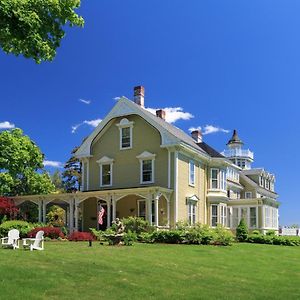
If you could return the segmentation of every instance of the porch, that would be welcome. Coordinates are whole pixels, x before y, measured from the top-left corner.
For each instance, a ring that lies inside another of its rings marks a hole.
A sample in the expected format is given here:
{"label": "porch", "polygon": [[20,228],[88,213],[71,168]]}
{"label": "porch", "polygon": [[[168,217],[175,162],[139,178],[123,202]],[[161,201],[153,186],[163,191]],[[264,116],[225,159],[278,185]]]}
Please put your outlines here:
{"label": "porch", "polygon": [[[158,227],[170,228],[171,215],[171,202],[172,190],[161,187],[142,187],[138,188],[131,188],[108,190],[81,192],[61,194],[35,195],[12,197],[16,204],[18,206],[27,201],[29,201],[36,204],[38,209],[38,221],[45,223],[47,222],[46,214],[48,205],[57,205],[63,208],[66,213],[66,225],[70,232],[81,230],[88,231],[89,228],[105,229],[110,227],[113,221],[117,218],[122,218],[132,216],[137,216],[145,219],[152,225]],[[98,223],[98,213],[102,207],[105,209],[104,222],[102,226]]]}

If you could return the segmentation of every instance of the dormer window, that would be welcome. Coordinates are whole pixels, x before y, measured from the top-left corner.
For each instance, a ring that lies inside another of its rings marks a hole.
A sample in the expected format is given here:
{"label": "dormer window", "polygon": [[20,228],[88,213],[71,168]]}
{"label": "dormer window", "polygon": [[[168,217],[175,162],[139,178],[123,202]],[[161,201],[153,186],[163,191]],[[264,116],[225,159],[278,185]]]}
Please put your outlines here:
{"label": "dormer window", "polygon": [[103,187],[112,186],[112,182],[113,178],[112,176],[113,168],[113,162],[114,160],[106,156],[105,156],[96,162],[99,164],[100,168],[100,187]]}
{"label": "dormer window", "polygon": [[136,157],[139,159],[140,163],[140,183],[143,184],[154,183],[154,167],[155,157],[156,155],[146,151]]}
{"label": "dormer window", "polygon": [[132,149],[132,140],[133,126],[134,122],[130,122],[128,119],[124,118],[119,122],[121,123],[115,125],[118,126],[120,131],[120,150]]}

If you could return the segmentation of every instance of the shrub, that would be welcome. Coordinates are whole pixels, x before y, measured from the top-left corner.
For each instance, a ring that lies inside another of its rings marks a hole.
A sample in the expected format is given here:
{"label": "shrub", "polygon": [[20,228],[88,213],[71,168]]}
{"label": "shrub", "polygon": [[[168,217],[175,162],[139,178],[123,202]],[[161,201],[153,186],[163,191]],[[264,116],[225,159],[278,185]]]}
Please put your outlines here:
{"label": "shrub", "polygon": [[139,234],[138,239],[139,242],[146,243],[154,243],[154,240],[153,233],[141,232],[143,233]]}
{"label": "shrub", "polygon": [[155,229],[155,227],[151,226],[148,221],[138,217],[129,217],[127,218],[122,219],[122,222],[125,227],[125,231],[127,232],[132,231],[130,232],[134,232],[137,234],[144,232],[152,233]]}
{"label": "shrub", "polygon": [[197,230],[199,230],[199,231],[201,235],[201,244],[206,245],[208,245],[212,243],[215,238],[215,232],[207,225],[202,225],[200,224],[196,226]]}
{"label": "shrub", "polygon": [[292,246],[300,246],[300,238],[298,237],[286,236],[266,235],[261,234],[255,235],[257,234],[252,234],[248,236],[247,241],[248,242],[252,243],[269,244],[277,245]]}
{"label": "shrub", "polygon": [[220,225],[219,224],[215,230],[215,236],[213,242],[214,245],[220,245],[227,246],[232,245],[232,243],[234,240],[233,234],[228,230],[227,230],[222,226]]}
{"label": "shrub", "polygon": [[38,227],[32,230],[28,233],[28,237],[33,238],[35,237],[37,232],[42,230],[43,232],[44,230],[44,237],[46,237],[52,239],[64,238],[65,237],[60,228],[56,227]]}
{"label": "shrub", "polygon": [[152,236],[154,241],[154,242],[161,243],[176,244],[181,243],[184,239],[184,235],[182,231],[178,230],[170,230],[168,231],[159,231],[153,232]]}
{"label": "shrub", "polygon": [[268,230],[266,233],[267,236],[274,236],[276,233],[276,231],[274,230]]}
{"label": "shrub", "polygon": [[183,243],[190,244],[201,244],[202,240],[202,236],[200,231],[195,228],[192,228],[184,232],[183,237]]}
{"label": "shrub", "polygon": [[259,230],[253,230],[251,234],[256,235],[257,235],[261,234]]}
{"label": "shrub", "polygon": [[82,232],[76,231],[74,232],[68,236],[68,240],[71,241],[86,241],[95,240],[95,237],[89,232]]}
{"label": "shrub", "polygon": [[244,219],[242,218],[236,230],[236,237],[239,242],[245,242],[247,239],[249,233],[247,224],[246,223]]}
{"label": "shrub", "polygon": [[135,243],[137,240],[137,236],[135,232],[134,232],[129,231],[125,233],[123,237],[123,242],[125,246],[132,246],[134,241]]}
{"label": "shrub", "polygon": [[16,229],[20,231],[20,238],[27,237],[27,234],[34,228],[33,224],[31,224],[25,221],[15,220],[10,220],[12,221],[7,221],[2,223],[0,226],[0,236],[3,237],[7,236],[9,230],[10,231],[12,229]]}

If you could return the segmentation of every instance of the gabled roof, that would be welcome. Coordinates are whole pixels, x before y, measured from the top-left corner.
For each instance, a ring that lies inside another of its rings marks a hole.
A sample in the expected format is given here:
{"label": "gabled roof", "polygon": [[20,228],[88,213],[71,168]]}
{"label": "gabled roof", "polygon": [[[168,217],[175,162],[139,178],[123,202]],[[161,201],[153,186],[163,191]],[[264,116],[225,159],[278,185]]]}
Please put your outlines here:
{"label": "gabled roof", "polygon": [[162,141],[163,146],[184,144],[187,145],[195,150],[200,154],[206,157],[213,157],[226,158],[205,143],[201,143],[197,144],[193,138],[182,130],[175,126],[158,117],[150,112],[144,108],[138,105],[132,101],[124,97],[122,97],[116,104],[106,117],[102,121],[95,129],[92,133],[83,143],[76,152],[75,155],[80,158],[81,157],[87,157],[91,155],[90,151],[92,143],[95,138],[110,121],[115,118],[135,114],[140,116],[144,119],[159,131],[161,135]]}

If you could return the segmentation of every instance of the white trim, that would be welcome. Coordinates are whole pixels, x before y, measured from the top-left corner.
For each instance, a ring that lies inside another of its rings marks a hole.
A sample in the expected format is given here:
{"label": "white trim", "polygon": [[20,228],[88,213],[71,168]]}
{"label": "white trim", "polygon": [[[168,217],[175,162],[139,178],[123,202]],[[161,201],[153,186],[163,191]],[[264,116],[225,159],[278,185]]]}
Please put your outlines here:
{"label": "white trim", "polygon": [[[150,184],[155,182],[155,160],[156,154],[151,153],[147,151],[144,151],[144,152],[137,156],[136,157],[138,158],[140,162],[140,184]],[[143,181],[143,162],[145,161],[151,161],[151,180],[149,181]]]}
{"label": "white trim", "polygon": [[[133,126],[134,122],[130,122],[127,118],[123,118],[118,125],[117,123],[116,125],[119,129],[120,146],[120,150],[125,150],[132,149],[133,145]],[[122,147],[122,129],[124,129],[125,128],[129,128],[130,130],[130,146],[128,147]]]}
{"label": "white trim", "polygon": [[89,190],[89,159],[87,159],[87,179],[86,190]]}
{"label": "white trim", "polygon": [[174,187],[175,193],[174,197],[175,197],[174,201],[175,203],[174,207],[175,211],[174,213],[175,219],[175,225],[178,221],[178,151],[175,151],[174,158]]}
{"label": "white trim", "polygon": [[82,160],[81,163],[82,174],[81,181],[81,191],[85,191],[85,183],[86,185],[85,178],[85,160]]}
{"label": "white trim", "polygon": [[[113,165],[114,159],[110,158],[106,156],[103,156],[102,158],[96,161],[99,165],[100,169],[100,187],[109,187],[113,185]],[[110,184],[103,184],[103,166],[106,165],[110,165]]]}
{"label": "white trim", "polygon": [[170,190],[171,186],[171,153],[169,149],[168,150],[168,187]]}
{"label": "white trim", "polygon": [[[108,187],[112,186],[113,178],[113,163],[101,163],[100,166],[100,187]],[[103,184],[103,166],[105,166],[108,165],[110,166],[110,183],[108,184]]]}

